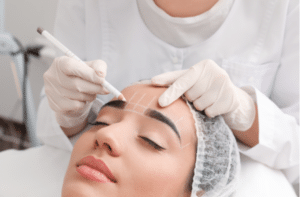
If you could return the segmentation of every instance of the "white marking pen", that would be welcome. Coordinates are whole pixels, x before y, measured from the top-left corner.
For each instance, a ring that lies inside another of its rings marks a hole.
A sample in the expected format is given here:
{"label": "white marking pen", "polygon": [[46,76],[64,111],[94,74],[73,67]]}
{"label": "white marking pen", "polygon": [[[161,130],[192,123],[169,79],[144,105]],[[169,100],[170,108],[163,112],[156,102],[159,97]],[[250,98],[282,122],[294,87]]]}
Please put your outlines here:
{"label": "white marking pen", "polygon": [[[84,63],[82,60],[73,53],[66,47],[54,37],[48,32],[39,27],[37,30],[37,32],[44,36],[46,38],[59,49],[67,56],[75,59]],[[109,83],[105,80],[104,81],[102,85],[109,91],[114,95],[115,95],[116,98],[120,100],[126,101],[126,100],[122,93],[119,91]]]}

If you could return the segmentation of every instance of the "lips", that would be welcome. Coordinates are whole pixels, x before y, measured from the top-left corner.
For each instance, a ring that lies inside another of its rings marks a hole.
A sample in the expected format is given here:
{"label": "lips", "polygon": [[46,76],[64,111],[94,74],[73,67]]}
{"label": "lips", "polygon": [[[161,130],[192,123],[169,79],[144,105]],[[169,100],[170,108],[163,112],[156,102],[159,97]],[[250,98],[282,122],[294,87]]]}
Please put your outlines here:
{"label": "lips", "polygon": [[87,156],[80,160],[78,164],[77,163],[76,171],[82,176],[90,180],[103,183],[107,183],[111,182],[116,183],[116,179],[115,178],[109,169],[103,161],[92,156]]}

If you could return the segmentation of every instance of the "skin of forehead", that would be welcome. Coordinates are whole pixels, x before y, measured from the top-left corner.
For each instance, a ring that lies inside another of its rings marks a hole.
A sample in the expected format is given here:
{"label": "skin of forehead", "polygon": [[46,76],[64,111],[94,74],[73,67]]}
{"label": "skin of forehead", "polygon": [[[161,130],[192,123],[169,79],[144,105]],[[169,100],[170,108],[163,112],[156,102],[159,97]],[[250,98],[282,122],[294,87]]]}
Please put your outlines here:
{"label": "skin of forehead", "polygon": [[[122,110],[126,111],[129,111],[137,113],[141,115],[145,116],[145,113],[147,109],[151,108],[151,104],[156,101],[157,96],[149,95],[147,95],[147,93],[142,94],[144,95],[140,95],[136,94],[132,96],[134,96],[139,95],[136,97],[140,97],[136,102],[132,102],[131,100],[127,101],[127,103],[124,109]],[[175,124],[184,119],[184,116],[182,116],[176,120],[173,120],[173,121]],[[173,111],[174,113],[174,110],[170,109],[170,110],[165,113],[161,113],[167,117],[169,117],[168,113],[169,114],[170,113],[169,111]]]}
{"label": "skin of forehead", "polygon": [[[163,114],[169,118],[175,123],[176,123],[185,119],[185,115],[178,115],[180,112],[174,110],[174,107],[169,107],[163,108],[159,106],[158,101],[159,96],[168,88],[162,87],[155,87],[150,85],[144,84],[139,84],[137,85],[131,86],[123,90],[122,93],[127,93],[131,94],[129,98],[125,98],[127,99],[127,104],[124,109],[126,111],[130,111],[135,112],[141,115],[145,112],[148,108],[160,111]],[[188,108],[183,100],[179,99],[172,104],[170,105],[176,105],[180,104],[182,108],[184,108],[188,109]],[[143,86],[146,87],[148,92],[138,90],[143,87]],[[173,114],[177,115],[175,116],[177,117],[175,119]],[[183,106],[180,102],[184,103],[184,105]],[[186,109],[181,109],[184,110]]]}

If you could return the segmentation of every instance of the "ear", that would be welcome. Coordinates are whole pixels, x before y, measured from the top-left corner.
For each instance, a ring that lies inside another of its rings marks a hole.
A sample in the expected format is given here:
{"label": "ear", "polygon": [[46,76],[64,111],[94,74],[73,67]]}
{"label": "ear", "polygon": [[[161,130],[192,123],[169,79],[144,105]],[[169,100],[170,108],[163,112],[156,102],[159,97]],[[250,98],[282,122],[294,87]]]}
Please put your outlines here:
{"label": "ear", "polygon": [[191,197],[191,191],[185,191],[183,195],[181,196],[184,197]]}
{"label": "ear", "polygon": [[205,191],[201,190],[202,191],[198,191],[196,194],[197,197],[200,197],[204,195],[205,193]]}
{"label": "ear", "polygon": [[[205,191],[201,190],[202,191],[198,191],[196,194],[197,197],[202,197],[205,193]],[[183,196],[184,197],[190,197],[191,195],[191,191],[185,191],[185,192]]]}

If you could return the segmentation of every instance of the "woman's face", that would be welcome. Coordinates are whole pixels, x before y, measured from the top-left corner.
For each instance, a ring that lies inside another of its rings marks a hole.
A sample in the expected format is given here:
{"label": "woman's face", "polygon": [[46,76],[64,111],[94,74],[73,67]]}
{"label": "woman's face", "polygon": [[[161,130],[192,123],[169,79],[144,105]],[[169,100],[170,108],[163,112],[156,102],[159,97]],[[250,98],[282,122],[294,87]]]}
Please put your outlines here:
{"label": "woman's face", "polygon": [[101,110],[97,118],[97,125],[94,126],[80,137],[74,147],[64,181],[62,192],[63,197],[69,196],[126,197],[149,197],[147,196],[159,197],[190,196],[190,192],[187,188],[194,169],[196,150],[196,144],[197,140],[194,120],[189,108],[183,100],[179,99],[169,106],[165,108],[161,108],[158,104],[158,98],[164,92],[166,88],[161,88],[141,84],[127,87],[122,92],[128,102],[118,101],[114,100],[105,105]]}
{"label": "woman's face", "polygon": [[218,1],[219,0],[196,0],[198,1],[192,0],[154,0],[155,4],[171,16],[176,17],[190,17],[199,15],[207,11],[213,7]]}

